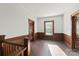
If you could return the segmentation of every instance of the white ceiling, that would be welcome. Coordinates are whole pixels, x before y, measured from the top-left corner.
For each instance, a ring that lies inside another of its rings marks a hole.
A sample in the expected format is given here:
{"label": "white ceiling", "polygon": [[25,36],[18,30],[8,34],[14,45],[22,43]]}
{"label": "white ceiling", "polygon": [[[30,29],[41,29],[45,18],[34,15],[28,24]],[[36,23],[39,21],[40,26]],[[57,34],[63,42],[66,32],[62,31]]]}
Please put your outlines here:
{"label": "white ceiling", "polygon": [[71,4],[67,3],[34,3],[36,4],[32,3],[28,4],[30,3],[26,4],[18,4],[20,5],[27,11],[25,12],[29,12],[31,15],[35,16],[34,15],[38,17],[42,17],[56,15],[63,14],[68,10],[69,10],[74,7],[79,6],[79,4],[75,3],[69,3]]}
{"label": "white ceiling", "polygon": [[20,9],[26,13],[26,16],[29,16],[42,17],[56,15],[63,14],[68,10],[72,9],[74,7],[79,6],[79,4],[77,3],[21,3],[13,4],[9,3],[11,4],[0,4],[0,6],[5,6],[3,5],[8,6],[17,6],[18,7],[19,6],[20,7],[19,11]]}

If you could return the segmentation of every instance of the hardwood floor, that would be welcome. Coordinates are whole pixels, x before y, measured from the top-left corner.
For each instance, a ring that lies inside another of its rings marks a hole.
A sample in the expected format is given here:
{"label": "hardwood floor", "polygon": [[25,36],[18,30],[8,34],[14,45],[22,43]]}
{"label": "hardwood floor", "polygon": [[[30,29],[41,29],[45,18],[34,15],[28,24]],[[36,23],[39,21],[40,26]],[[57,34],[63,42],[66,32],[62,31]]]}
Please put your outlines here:
{"label": "hardwood floor", "polygon": [[32,52],[32,56],[51,56],[51,54],[49,50],[49,49],[45,43],[45,41],[37,40],[39,41],[35,41],[31,43]]}
{"label": "hardwood floor", "polygon": [[76,50],[74,51],[67,47],[64,43],[65,42],[60,41],[56,41],[44,40],[34,40],[36,41],[32,41],[31,44],[31,48],[32,52],[31,55],[34,56],[79,56],[79,50]]}

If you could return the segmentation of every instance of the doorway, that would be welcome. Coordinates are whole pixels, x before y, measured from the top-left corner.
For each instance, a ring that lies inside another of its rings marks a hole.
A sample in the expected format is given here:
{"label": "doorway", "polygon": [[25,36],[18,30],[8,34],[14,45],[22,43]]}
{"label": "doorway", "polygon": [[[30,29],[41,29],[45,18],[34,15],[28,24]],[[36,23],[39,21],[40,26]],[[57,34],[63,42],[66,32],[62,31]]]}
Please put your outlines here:
{"label": "doorway", "polygon": [[45,39],[49,40],[47,39],[52,40],[53,40],[54,34],[54,21],[44,21],[44,31]]}
{"label": "doorway", "polygon": [[76,12],[72,14],[72,20],[71,18],[72,24],[72,49],[77,48],[75,49],[79,49],[79,11],[76,11]]}
{"label": "doorway", "polygon": [[30,19],[28,19],[28,23],[29,29],[29,38],[30,40],[34,40],[34,21]]}

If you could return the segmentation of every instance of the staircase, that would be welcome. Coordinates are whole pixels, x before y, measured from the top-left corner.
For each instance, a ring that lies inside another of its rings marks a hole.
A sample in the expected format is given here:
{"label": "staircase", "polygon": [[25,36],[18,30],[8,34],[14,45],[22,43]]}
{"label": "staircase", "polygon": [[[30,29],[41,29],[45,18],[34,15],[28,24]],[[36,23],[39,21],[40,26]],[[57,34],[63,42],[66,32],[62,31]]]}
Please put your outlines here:
{"label": "staircase", "polygon": [[29,38],[25,37],[27,38],[21,39],[21,42],[20,39],[18,43],[16,40],[10,41],[12,40],[6,40],[4,35],[0,35],[0,56],[26,56],[30,55],[30,43],[29,45],[30,41]]}

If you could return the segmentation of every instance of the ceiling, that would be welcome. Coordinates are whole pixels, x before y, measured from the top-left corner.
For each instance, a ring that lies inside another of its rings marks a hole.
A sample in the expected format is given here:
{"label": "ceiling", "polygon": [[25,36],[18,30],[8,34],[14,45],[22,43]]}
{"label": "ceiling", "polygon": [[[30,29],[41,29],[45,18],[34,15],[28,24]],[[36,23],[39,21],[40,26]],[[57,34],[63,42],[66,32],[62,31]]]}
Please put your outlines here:
{"label": "ceiling", "polygon": [[26,13],[27,16],[32,16],[39,17],[43,17],[50,16],[63,14],[69,10],[74,9],[72,8],[78,6],[79,8],[79,4],[77,3],[18,3],[14,4],[16,3],[12,4],[14,3],[8,3],[10,4],[7,3],[5,4],[0,4],[0,6],[15,6],[16,8],[16,6],[20,8],[19,10],[21,10],[25,13]]}
{"label": "ceiling", "polygon": [[42,17],[56,15],[63,14],[68,10],[70,10],[74,7],[79,6],[79,4],[75,3],[28,3],[24,4],[18,4],[26,10],[26,12],[28,12],[32,15],[34,15],[38,17]]}

